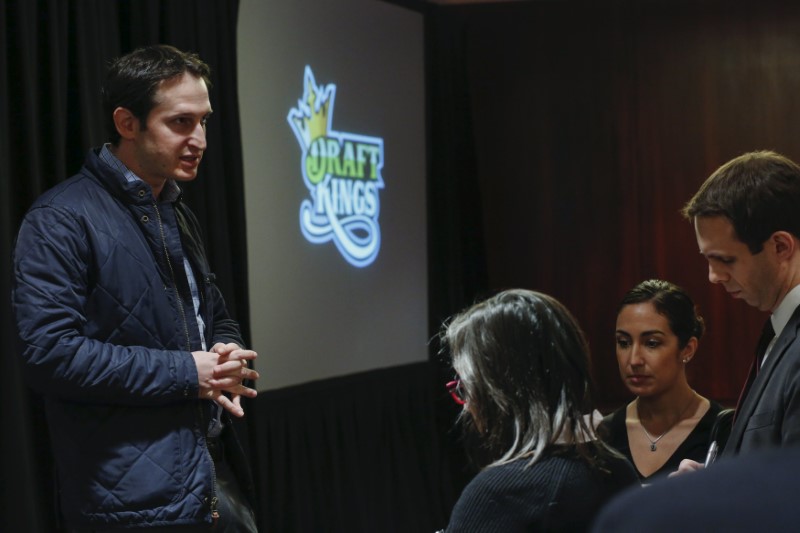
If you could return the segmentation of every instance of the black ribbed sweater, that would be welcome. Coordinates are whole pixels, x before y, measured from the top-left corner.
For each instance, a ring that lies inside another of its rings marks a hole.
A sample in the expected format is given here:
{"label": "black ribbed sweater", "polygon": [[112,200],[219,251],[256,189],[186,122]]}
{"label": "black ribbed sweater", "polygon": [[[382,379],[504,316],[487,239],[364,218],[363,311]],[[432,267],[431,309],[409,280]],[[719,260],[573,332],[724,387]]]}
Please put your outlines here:
{"label": "black ribbed sweater", "polygon": [[525,458],[507,464],[484,469],[465,488],[453,510],[447,532],[494,533],[507,533],[537,531],[584,531],[588,529],[597,512],[608,499],[622,489],[638,482],[634,467],[623,458],[608,458],[603,461],[604,469],[592,468],[585,459],[581,458],[573,446],[555,446],[530,468]]}

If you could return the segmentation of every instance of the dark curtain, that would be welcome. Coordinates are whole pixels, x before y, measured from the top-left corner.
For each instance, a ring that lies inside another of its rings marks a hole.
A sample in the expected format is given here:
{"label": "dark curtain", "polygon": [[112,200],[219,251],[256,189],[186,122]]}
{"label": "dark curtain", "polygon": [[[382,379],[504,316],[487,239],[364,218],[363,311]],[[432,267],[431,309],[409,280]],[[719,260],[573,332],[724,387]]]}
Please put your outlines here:
{"label": "dark curtain", "polygon": [[[428,235],[430,355],[437,372],[437,381],[434,385],[439,392],[454,377],[446,348],[439,341],[439,334],[449,318],[486,295],[488,284],[481,197],[472,120],[471,96],[474,89],[469,83],[467,50],[468,35],[459,10],[430,9],[426,18],[426,62],[429,171],[428,176]],[[453,426],[460,409],[447,394],[435,395],[435,410],[441,454],[443,498],[448,514],[466,483],[476,474],[476,469],[468,460],[464,449],[462,432]]]}
{"label": "dark curtain", "polygon": [[[452,116],[453,123],[432,125],[453,132],[473,131],[474,152],[468,156],[478,177],[482,218],[478,223],[483,231],[489,290],[520,286],[548,292],[564,302],[583,325],[592,348],[594,372],[600,406],[608,410],[632,399],[620,381],[615,358],[613,336],[617,303],[627,289],[646,278],[661,277],[683,285],[693,297],[709,327],[689,368],[689,382],[698,392],[730,406],[736,402],[764,316],[708,282],[706,261],[699,255],[692,227],[678,212],[704,179],[720,165],[747,150],[774,149],[800,162],[800,125],[796,113],[800,88],[800,5],[790,1],[741,2],[670,0],[632,0],[576,1],[556,2],[513,2],[440,8],[440,20],[459,36],[466,80],[445,105],[455,111],[463,91],[467,91],[468,107]],[[455,68],[436,71],[435,76],[454,76]],[[459,188],[460,175],[453,173],[445,177]]]}
{"label": "dark curtain", "polygon": [[447,525],[452,488],[442,481],[450,479],[447,463],[441,462],[436,417],[432,410],[436,369],[426,362],[378,370],[261,393],[258,398],[260,415],[256,431],[258,469],[256,473],[262,484],[260,507],[263,515],[262,532],[362,532],[379,531],[383,533],[432,532]]}
{"label": "dark curtain", "polygon": [[40,400],[31,394],[21,379],[15,333],[10,308],[10,259],[17,228],[25,211],[39,194],[77,171],[90,147],[102,144],[105,139],[98,92],[109,60],[145,44],[166,43],[197,53],[213,68],[211,100],[215,112],[208,129],[209,148],[196,181],[184,187],[186,199],[203,224],[211,262],[232,314],[238,318],[249,338],[243,195],[243,177],[236,81],[236,28],[238,0],[132,0],[128,1],[86,0],[0,1],[0,202],[0,243],[4,260],[0,262],[0,293],[4,296],[1,326],[5,350],[0,365],[5,384],[0,388],[2,473],[0,505],[1,530],[50,533],[56,530],[53,468]]}

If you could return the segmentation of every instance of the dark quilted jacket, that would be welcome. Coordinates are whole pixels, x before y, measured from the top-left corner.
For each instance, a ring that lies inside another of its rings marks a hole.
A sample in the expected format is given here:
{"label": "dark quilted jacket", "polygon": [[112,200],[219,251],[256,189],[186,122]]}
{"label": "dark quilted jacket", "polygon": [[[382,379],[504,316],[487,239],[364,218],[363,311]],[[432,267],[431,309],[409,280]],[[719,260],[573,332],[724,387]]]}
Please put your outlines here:
{"label": "dark quilted jacket", "polygon": [[210,522],[215,490],[214,467],[204,440],[211,402],[199,400],[196,368],[190,352],[202,347],[182,261],[184,250],[189,257],[202,295],[202,308],[208,348],[217,342],[242,342],[237,324],[228,315],[205,258],[195,217],[180,201],[155,203],[147,183],[129,183],[91,151],[81,172],[44,194],[30,209],[21,226],[14,255],[15,278],[12,299],[20,336],[24,344],[24,370],[29,385],[44,395],[60,490],[61,512],[69,527],[112,525],[172,525]]}

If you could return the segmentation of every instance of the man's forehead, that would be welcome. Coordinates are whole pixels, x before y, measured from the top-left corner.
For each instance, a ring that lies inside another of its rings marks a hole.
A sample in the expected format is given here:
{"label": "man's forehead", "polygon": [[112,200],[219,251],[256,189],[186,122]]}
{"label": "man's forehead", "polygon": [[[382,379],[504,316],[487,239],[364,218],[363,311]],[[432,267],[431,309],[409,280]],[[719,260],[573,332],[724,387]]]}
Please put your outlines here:
{"label": "man's forehead", "polygon": [[182,75],[167,79],[160,82],[158,87],[153,96],[153,100],[156,106],[165,105],[173,107],[182,105],[191,106],[202,105],[210,108],[208,90],[204,80],[200,77],[193,76],[187,72]]}
{"label": "man's forehead", "polygon": [[694,222],[695,230],[698,236],[711,239],[727,239],[739,242],[735,229],[732,223],[727,217],[721,216],[715,216],[711,217],[695,217]]}
{"label": "man's forehead", "polygon": [[723,216],[717,216],[713,217],[696,217],[694,221],[697,242],[700,249],[700,253],[706,256],[723,255],[729,255],[734,251],[739,252],[741,247],[747,247],[738,237],[730,220]]}

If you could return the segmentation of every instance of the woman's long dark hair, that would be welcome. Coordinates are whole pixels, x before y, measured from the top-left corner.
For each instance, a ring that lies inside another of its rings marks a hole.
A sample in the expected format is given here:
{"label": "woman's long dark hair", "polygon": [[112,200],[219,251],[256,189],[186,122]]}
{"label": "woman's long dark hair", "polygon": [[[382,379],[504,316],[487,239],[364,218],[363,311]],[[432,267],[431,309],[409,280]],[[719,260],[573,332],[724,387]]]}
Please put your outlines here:
{"label": "woman's long dark hair", "polygon": [[[594,428],[583,418],[592,408],[588,345],[581,329],[571,313],[559,302],[548,295],[528,290],[516,289],[505,291],[475,305],[453,318],[443,331],[444,343],[449,347],[453,366],[461,382],[467,401],[466,409],[462,413],[462,422],[473,426],[479,433],[492,467],[525,457],[532,464],[538,460],[546,448],[557,441],[576,445],[586,457],[587,436],[594,437]],[[604,444],[597,442],[592,445],[605,450]]]}

